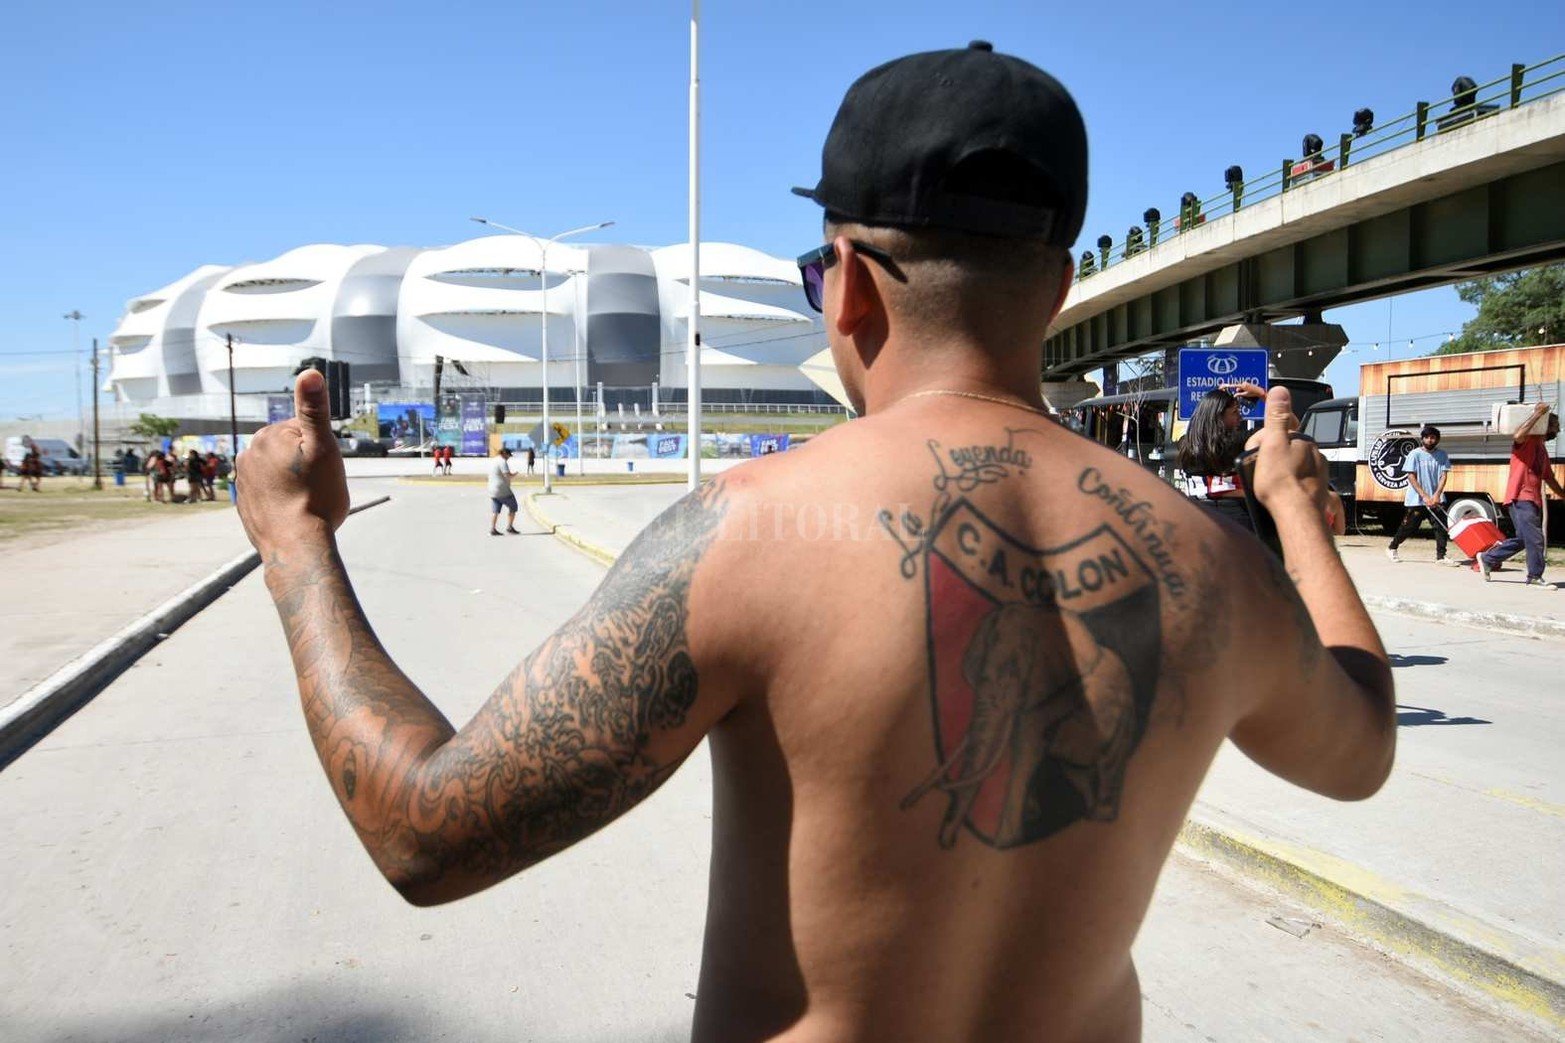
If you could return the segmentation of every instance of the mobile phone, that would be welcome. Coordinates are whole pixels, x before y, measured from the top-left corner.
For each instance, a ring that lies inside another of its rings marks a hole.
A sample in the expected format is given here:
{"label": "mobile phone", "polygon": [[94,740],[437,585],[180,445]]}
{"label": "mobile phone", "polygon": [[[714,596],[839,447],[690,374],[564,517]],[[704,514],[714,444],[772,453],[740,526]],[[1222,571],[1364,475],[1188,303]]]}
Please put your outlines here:
{"label": "mobile phone", "polygon": [[[1238,470],[1241,477],[1246,507],[1256,536],[1277,558],[1282,558],[1283,552],[1275,520],[1267,509],[1257,499],[1254,492],[1254,478],[1257,450],[1250,449],[1242,452],[1238,460]],[[1313,438],[1298,432],[1292,432],[1289,440],[1314,442]]]}

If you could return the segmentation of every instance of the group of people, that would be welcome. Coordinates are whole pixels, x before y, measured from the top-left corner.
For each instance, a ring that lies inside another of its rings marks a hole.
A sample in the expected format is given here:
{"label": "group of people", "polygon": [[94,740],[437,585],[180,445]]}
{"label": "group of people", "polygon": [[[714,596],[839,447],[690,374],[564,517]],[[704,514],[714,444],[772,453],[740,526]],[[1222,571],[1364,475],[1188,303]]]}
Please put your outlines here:
{"label": "group of people", "polygon": [[436,443],[431,452],[434,475],[450,475],[452,471],[452,462],[454,455],[454,448]]}
{"label": "group of people", "polygon": [[218,477],[227,477],[230,467],[226,458],[214,452],[204,454],[192,448],[182,458],[178,453],[153,450],[147,457],[145,467],[146,499],[155,502],[176,502],[176,482],[183,479],[187,488],[185,503],[215,500],[215,484]]}
{"label": "group of people", "polygon": [[[1552,592],[1558,588],[1544,580],[1546,546],[1543,528],[1543,489],[1546,484],[1556,495],[1565,498],[1565,489],[1555,477],[1545,442],[1558,437],[1561,419],[1541,401],[1513,435],[1504,503],[1515,533],[1476,555],[1470,566],[1488,581],[1505,560],[1526,551],[1526,588]],[[1437,562],[1459,565],[1459,560],[1446,557],[1449,535],[1444,509],[1444,491],[1452,468],[1448,455],[1439,448],[1441,433],[1437,426],[1425,425],[1420,432],[1420,446],[1409,453],[1402,468],[1408,479],[1403,520],[1386,551],[1391,561],[1400,561],[1398,547],[1428,520],[1435,534]]]}
{"label": "group of people", "polygon": [[[1254,528],[1238,460],[1250,435],[1243,422],[1239,399],[1264,399],[1265,391],[1254,384],[1242,383],[1208,392],[1197,407],[1179,447],[1178,466],[1200,487],[1192,492],[1210,510],[1249,530]],[[1544,485],[1565,498],[1565,490],[1554,476],[1545,442],[1558,437],[1561,419],[1540,402],[1513,437],[1507,484],[1503,500],[1515,534],[1477,555],[1469,567],[1489,579],[1505,560],[1526,551],[1526,586],[1552,592],[1557,588],[1544,581],[1545,547],[1542,518]],[[1407,479],[1403,519],[1385,551],[1391,561],[1400,562],[1399,547],[1427,522],[1433,530],[1437,563],[1455,566],[1465,564],[1463,559],[1448,557],[1449,521],[1445,514],[1445,489],[1452,467],[1448,454],[1439,448],[1442,437],[1439,427],[1427,424],[1420,430],[1420,445],[1409,453],[1401,468]],[[1338,535],[1346,530],[1341,500],[1332,492],[1326,521]]]}

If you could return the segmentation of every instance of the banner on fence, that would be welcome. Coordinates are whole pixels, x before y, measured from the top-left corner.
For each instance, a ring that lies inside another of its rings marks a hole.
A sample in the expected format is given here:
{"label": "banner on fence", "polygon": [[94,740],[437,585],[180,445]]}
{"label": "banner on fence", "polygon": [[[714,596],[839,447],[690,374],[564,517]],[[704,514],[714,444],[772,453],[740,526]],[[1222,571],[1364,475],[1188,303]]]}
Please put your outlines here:
{"label": "banner on fence", "polygon": [[377,404],[377,417],[380,437],[391,439],[393,448],[418,445],[421,441],[431,439],[435,431],[435,406],[430,402],[382,402]]}
{"label": "banner on fence", "polygon": [[460,395],[460,440],[453,444],[462,456],[485,456],[487,452],[488,417],[486,400],[482,394]]}
{"label": "banner on fence", "polygon": [[790,434],[753,434],[749,435],[750,455],[754,457],[787,451],[790,446]]}

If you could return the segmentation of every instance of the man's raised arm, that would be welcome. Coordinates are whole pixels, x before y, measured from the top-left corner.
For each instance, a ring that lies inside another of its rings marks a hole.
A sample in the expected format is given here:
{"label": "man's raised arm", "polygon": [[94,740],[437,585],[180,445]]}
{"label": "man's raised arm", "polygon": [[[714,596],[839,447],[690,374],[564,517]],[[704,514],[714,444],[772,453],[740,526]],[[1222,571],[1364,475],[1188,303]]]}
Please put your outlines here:
{"label": "man's raised arm", "polygon": [[1375,793],[1388,777],[1394,757],[1396,734],[1394,684],[1387,656],[1375,627],[1339,557],[1320,508],[1326,485],[1323,462],[1312,442],[1291,440],[1291,396],[1286,388],[1273,387],[1268,394],[1265,425],[1260,436],[1254,491],[1274,517],[1285,562],[1257,551],[1267,575],[1257,584],[1272,606],[1291,610],[1278,621],[1260,620],[1272,665],[1256,688],[1261,697],[1231,734],[1235,743],[1262,766],[1296,784],[1338,799],[1362,799]]}
{"label": "man's raised arm", "polygon": [[376,865],[411,903],[434,904],[478,891],[573,843],[624,812],[657,788],[732,704],[731,695],[700,686],[689,626],[691,582],[702,556],[716,536],[725,504],[722,484],[714,483],[678,502],[630,545],[588,604],[521,664],[459,733],[386,654],[361,610],[336,547],[334,533],[346,514],[347,495],[341,460],[331,433],[323,379],[307,370],[296,382],[296,419],[262,429],[238,463],[241,518],[258,551],[289,643],[308,727],[333,791]]}

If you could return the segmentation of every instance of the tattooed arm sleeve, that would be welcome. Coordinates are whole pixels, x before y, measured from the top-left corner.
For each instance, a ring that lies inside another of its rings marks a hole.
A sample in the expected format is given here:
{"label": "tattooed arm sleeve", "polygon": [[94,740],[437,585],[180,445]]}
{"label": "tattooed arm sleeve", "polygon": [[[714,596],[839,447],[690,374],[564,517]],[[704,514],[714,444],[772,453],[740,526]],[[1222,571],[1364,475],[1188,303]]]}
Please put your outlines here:
{"label": "tattooed arm sleeve", "polygon": [[691,580],[724,511],[721,485],[715,482],[672,506],[631,544],[586,606],[522,662],[459,733],[389,658],[364,617],[334,545],[290,551],[267,562],[267,577],[290,644],[308,727],[336,797],[377,866],[408,900],[420,905],[447,901],[478,891],[581,839],[644,799],[664,781],[731,704],[706,691],[697,706],[698,678],[688,632]]}

